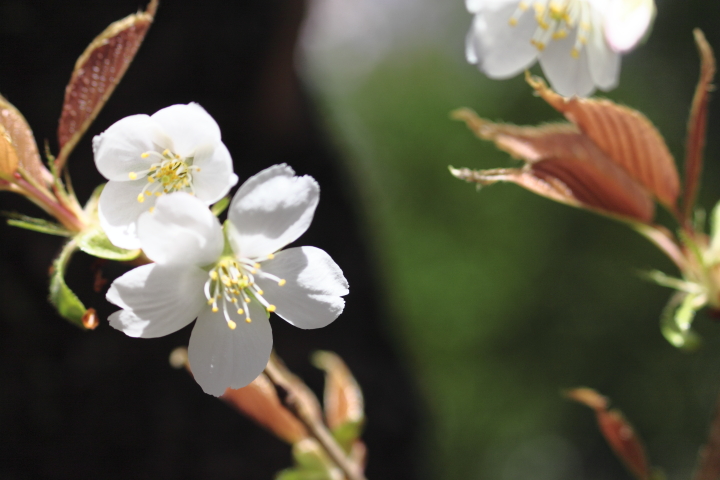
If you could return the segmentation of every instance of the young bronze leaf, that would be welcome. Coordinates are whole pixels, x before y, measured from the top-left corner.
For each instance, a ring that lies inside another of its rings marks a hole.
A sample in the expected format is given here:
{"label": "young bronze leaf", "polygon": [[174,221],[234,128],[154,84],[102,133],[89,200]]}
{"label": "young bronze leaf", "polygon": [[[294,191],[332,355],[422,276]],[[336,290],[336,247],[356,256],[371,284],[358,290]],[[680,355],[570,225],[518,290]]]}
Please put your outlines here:
{"label": "young bronze leaf", "polygon": [[589,388],[577,388],[565,392],[567,397],[589,407],[595,411],[597,419],[601,432],[616,455],[620,458],[631,473],[639,480],[649,480],[652,476],[645,452],[644,446],[632,427],[618,410],[607,410],[608,403],[606,398]]}
{"label": "young bronze leaf", "polygon": [[146,11],[131,15],[110,25],[91,43],[77,61],[69,83],[66,88],[64,103],[58,127],[58,139],[60,150],[57,160],[58,171],[62,168],[72,150],[105,104],[131,63],[143,40],[152,22],[157,4],[157,0],[152,0]]}
{"label": "young bronze leaf", "polygon": [[0,95],[0,141],[2,145],[0,149],[0,175],[6,177],[16,172],[19,168],[34,181],[43,186],[51,181],[51,175],[43,165],[38,150],[32,131],[22,114],[8,101]]}
{"label": "young bronze leaf", "polygon": [[288,443],[293,444],[308,437],[307,430],[298,419],[283,406],[274,387],[266,375],[261,374],[251,383],[245,387],[238,389],[227,389],[220,398],[231,404],[241,412]]}
{"label": "young bronze leaf", "polygon": [[512,125],[495,124],[479,118],[470,110],[459,110],[454,113],[454,117],[465,121],[474,132],[481,138],[493,141],[498,147],[515,157],[527,161],[524,169],[505,169],[474,172],[460,170],[453,173],[460,178],[485,185],[500,181],[513,182],[541,195],[563,203],[595,210],[608,215],[629,218],[647,223],[654,217],[654,204],[646,189],[635,181],[619,166],[608,158],[592,141],[570,124],[546,125],[539,127],[520,127]]}
{"label": "young bronze leaf", "polygon": [[702,168],[706,132],[709,97],[713,87],[711,83],[716,71],[716,64],[712,49],[699,29],[694,30],[695,39],[701,58],[700,78],[694,96],[688,124],[686,146],[685,169],[685,185],[683,197],[682,212],[686,220],[691,218]]}
{"label": "young bronze leaf", "polygon": [[663,204],[675,211],[677,207],[676,203],[679,192],[679,177],[672,157],[661,135],[648,119],[638,111],[601,99],[564,98],[548,88],[542,80],[529,76],[527,80],[540,96],[572,122],[606,154],[611,160],[621,167],[634,179],[644,186]]}

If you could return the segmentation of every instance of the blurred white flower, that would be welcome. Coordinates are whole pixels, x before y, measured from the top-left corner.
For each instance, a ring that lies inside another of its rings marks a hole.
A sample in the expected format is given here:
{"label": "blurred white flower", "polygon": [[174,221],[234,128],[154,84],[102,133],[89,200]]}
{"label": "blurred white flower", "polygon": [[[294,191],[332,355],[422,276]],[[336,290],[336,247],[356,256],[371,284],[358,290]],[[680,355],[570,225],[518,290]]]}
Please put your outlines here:
{"label": "blurred white flower", "polygon": [[238,180],[233,172],[231,155],[221,140],[220,129],[211,116],[199,105],[193,103],[186,105],[174,105],[160,110],[151,116],[145,115],[134,115],[118,121],[92,140],[96,166],[102,175],[109,180],[101,194],[99,202],[99,215],[101,224],[111,242],[121,248],[134,249],[140,247],[136,225],[137,219],[142,213],[152,209],[158,197],[164,194],[180,191],[191,193],[208,205],[220,200]]}
{"label": "blurred white flower", "polygon": [[646,31],[652,16],[647,14],[649,8],[654,12],[654,3],[650,0],[466,0],[467,9],[475,15],[466,43],[466,54],[469,62],[475,64],[491,78],[502,79],[511,77],[528,68],[538,60],[553,89],[564,96],[589,96],[597,88],[608,91],[617,85],[620,71],[620,53],[632,48]]}
{"label": "blurred white flower", "polygon": [[158,198],[154,211],[141,214],[138,223],[138,234],[141,246],[148,257],[156,263],[135,268],[114,281],[107,294],[107,300],[123,308],[109,317],[110,324],[130,336],[148,338],[163,336],[181,329],[197,318],[189,343],[189,362],[194,377],[206,393],[219,396],[228,388],[240,388],[250,383],[266,366],[272,347],[272,334],[268,318],[271,311],[293,325],[304,329],[324,327],[336,319],[343,309],[348,286],[341,270],[325,251],[312,247],[300,247],[277,251],[301,236],[310,225],[319,197],[319,187],[311,176],[296,177],[293,170],[285,165],[275,165],[250,178],[240,187],[231,204],[224,229],[203,202],[185,193],[175,193]]}

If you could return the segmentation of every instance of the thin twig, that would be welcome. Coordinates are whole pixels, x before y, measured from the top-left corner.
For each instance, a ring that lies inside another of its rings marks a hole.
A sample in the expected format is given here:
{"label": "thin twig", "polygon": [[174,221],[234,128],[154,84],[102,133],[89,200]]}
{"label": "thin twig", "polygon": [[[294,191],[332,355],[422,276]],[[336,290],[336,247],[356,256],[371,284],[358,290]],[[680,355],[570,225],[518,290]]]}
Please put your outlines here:
{"label": "thin twig", "polygon": [[318,401],[314,394],[309,390],[305,384],[296,377],[273,355],[264,372],[277,388],[287,395],[279,395],[286,407],[295,414],[300,421],[304,424],[310,434],[321,446],[331,459],[349,480],[366,480],[361,468],[349,458],[332,436],[330,432],[323,422]]}

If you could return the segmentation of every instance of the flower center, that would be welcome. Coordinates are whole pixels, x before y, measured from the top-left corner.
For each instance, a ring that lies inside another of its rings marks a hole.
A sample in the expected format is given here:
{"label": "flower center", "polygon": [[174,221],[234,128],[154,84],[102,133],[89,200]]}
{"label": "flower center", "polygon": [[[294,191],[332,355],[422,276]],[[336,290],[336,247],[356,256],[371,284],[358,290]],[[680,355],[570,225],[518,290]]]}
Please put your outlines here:
{"label": "flower center", "polygon": [[275,255],[271,254],[262,259],[254,260],[229,256],[222,257],[209,272],[209,277],[204,286],[205,295],[214,312],[219,312],[221,307],[229,329],[234,330],[238,325],[230,318],[229,309],[234,309],[240,315],[244,315],[246,323],[252,323],[247,306],[254,300],[260,303],[267,312],[274,312],[276,307],[268,302],[263,296],[264,292],[255,282],[256,277],[276,281],[279,286],[285,285],[286,281],[266,272],[261,269],[261,262],[273,259]]}
{"label": "flower center", "polygon": [[138,202],[144,202],[146,196],[159,196],[177,191],[188,191],[194,195],[193,180],[193,174],[200,171],[199,167],[192,165],[193,157],[184,158],[166,149],[161,153],[154,151],[145,152],[140,157],[145,158],[152,157],[157,160],[147,170],[139,172],[132,172],[128,173],[130,180],[146,177],[149,185],[143,186],[142,190],[137,197]]}
{"label": "flower center", "polygon": [[527,0],[522,0],[509,20],[510,26],[516,26],[521,16],[532,6],[538,26],[529,42],[542,52],[552,40],[564,39],[576,28],[578,29],[576,39],[570,54],[576,59],[587,42],[592,26],[590,20],[590,6],[581,0],[542,0],[531,2]]}

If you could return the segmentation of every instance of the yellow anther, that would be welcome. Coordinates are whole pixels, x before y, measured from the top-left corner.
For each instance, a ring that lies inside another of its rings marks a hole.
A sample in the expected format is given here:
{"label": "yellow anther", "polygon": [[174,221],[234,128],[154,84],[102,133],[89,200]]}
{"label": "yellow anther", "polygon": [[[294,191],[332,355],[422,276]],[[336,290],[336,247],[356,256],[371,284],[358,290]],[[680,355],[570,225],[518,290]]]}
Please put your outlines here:
{"label": "yellow anther", "polygon": [[590,23],[584,21],[579,24],[580,29],[587,31],[591,29],[591,27]]}
{"label": "yellow anther", "polygon": [[151,213],[153,213],[155,211],[155,207],[154,206],[150,208],[149,211]]}
{"label": "yellow anther", "polygon": [[571,51],[571,53],[572,57],[576,59],[579,58],[580,53],[578,49],[577,48],[573,48]]}
{"label": "yellow anther", "polygon": [[165,149],[162,154],[164,156],[168,156],[170,152],[168,149]]}
{"label": "yellow anther", "polygon": [[213,280],[217,280],[218,277],[218,273],[214,270],[210,272],[210,278]]}
{"label": "yellow anther", "polygon": [[146,190],[145,193],[145,195],[150,196],[152,196],[152,192],[151,192],[148,190]]}
{"label": "yellow anther", "polygon": [[230,320],[227,321],[228,326],[231,330],[235,330],[237,326],[237,325],[234,321]]}
{"label": "yellow anther", "polygon": [[148,176],[147,179],[149,183],[153,183],[155,182],[155,178],[151,176]]}
{"label": "yellow anther", "polygon": [[146,159],[144,158],[148,158],[150,154],[148,153],[150,152],[146,152],[141,154],[141,158]]}
{"label": "yellow anther", "polygon": [[516,26],[518,23],[518,19],[514,17],[511,17],[508,22],[510,26]]}
{"label": "yellow anther", "polygon": [[566,30],[557,30],[553,35],[553,39],[559,40],[560,39],[566,38],[568,34]]}
{"label": "yellow anther", "polygon": [[250,272],[252,274],[256,274],[257,272],[257,270],[255,269],[251,269]]}
{"label": "yellow anther", "polygon": [[137,174],[134,172],[129,172],[128,176],[130,180],[136,180],[137,178]]}
{"label": "yellow anther", "polygon": [[256,269],[260,269],[261,266],[260,263],[254,263],[253,266]]}
{"label": "yellow anther", "polygon": [[271,260],[275,258],[275,255],[271,253],[267,255],[267,259]]}
{"label": "yellow anther", "polygon": [[213,306],[212,308],[212,312],[215,313],[217,313],[219,309],[218,308],[217,306]]}
{"label": "yellow anther", "polygon": [[276,308],[276,306],[271,304],[272,305],[268,305],[266,309],[269,312],[275,312]]}
{"label": "yellow anther", "polygon": [[250,303],[251,301],[252,300],[248,297],[245,297],[244,300],[246,303]]}
{"label": "yellow anther", "polygon": [[208,299],[207,303],[209,304],[207,305],[211,305],[213,304],[215,300],[214,298],[210,298],[211,299]]}
{"label": "yellow anther", "polygon": [[141,203],[145,201],[145,198],[143,194],[141,193],[140,193],[137,198],[137,201]]}
{"label": "yellow anther", "polygon": [[249,323],[248,324],[252,322],[251,318],[247,317],[245,321],[247,322],[245,323]]}
{"label": "yellow anther", "polygon": [[238,308],[237,313],[240,315],[244,314],[244,310],[243,309],[239,309]]}
{"label": "yellow anther", "polygon": [[238,300],[236,299],[238,298],[232,298],[231,301],[233,304],[236,304]]}
{"label": "yellow anther", "polygon": [[278,285],[281,287],[285,285],[286,284],[286,280],[285,279],[281,279],[280,281],[279,279]]}
{"label": "yellow anther", "polygon": [[160,197],[162,194],[162,192],[155,192],[155,196],[158,197]]}
{"label": "yellow anther", "polygon": [[525,11],[529,8],[528,4],[524,1],[521,1],[518,7],[521,11]]}
{"label": "yellow anther", "polygon": [[264,293],[265,292],[261,289],[258,289],[257,292],[258,295],[263,295]]}

